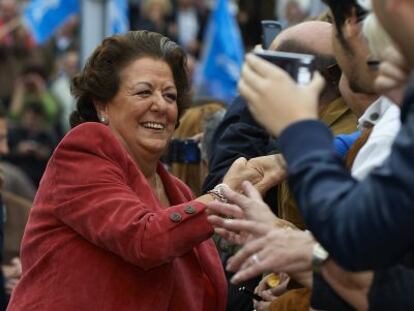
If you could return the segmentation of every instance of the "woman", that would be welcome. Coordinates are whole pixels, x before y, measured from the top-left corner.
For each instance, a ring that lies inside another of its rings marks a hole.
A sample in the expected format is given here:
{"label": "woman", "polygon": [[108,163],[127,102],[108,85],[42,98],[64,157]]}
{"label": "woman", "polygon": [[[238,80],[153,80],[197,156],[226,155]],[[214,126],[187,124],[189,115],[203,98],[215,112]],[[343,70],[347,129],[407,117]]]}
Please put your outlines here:
{"label": "woman", "polygon": [[[219,258],[210,237],[214,231],[206,218],[205,205],[221,194],[216,192],[194,199],[188,187],[167,172],[158,161],[168,144],[180,116],[188,101],[189,88],[186,72],[184,51],[173,42],[159,34],[140,31],[105,39],[92,55],[84,69],[73,81],[73,92],[77,99],[77,109],[70,119],[74,127],[58,146],[50,160],[35,200],[22,244],[23,277],[12,296],[9,310],[89,310],[212,310],[225,310],[226,284]],[[243,179],[260,179],[255,172],[248,171],[242,160],[236,162],[223,181],[236,190]]]}

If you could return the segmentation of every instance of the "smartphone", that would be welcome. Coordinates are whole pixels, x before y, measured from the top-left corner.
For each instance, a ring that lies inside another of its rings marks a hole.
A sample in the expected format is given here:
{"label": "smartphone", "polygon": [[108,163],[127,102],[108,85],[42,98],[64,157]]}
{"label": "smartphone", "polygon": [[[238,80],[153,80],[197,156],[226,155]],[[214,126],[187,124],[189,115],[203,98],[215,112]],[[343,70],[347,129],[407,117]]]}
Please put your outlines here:
{"label": "smartphone", "polygon": [[277,35],[281,32],[282,28],[282,26],[279,22],[271,20],[263,20],[262,22],[261,20],[262,30],[262,46],[264,50],[268,50],[271,44]]}
{"label": "smartphone", "polygon": [[313,66],[315,57],[309,54],[291,53],[287,52],[267,51],[262,51],[258,52],[254,52],[254,54],[276,65],[284,70],[300,85],[305,85],[311,82],[313,76],[314,66]]}

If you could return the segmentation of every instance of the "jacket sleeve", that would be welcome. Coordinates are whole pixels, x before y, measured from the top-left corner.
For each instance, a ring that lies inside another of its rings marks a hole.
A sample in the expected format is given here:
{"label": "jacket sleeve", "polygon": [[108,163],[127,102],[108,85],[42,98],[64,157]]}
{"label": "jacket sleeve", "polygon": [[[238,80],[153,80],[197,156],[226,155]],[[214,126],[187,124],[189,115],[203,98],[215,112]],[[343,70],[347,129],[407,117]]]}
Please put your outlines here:
{"label": "jacket sleeve", "polygon": [[414,286],[414,270],[402,265],[397,266],[385,270],[375,271],[374,279],[369,294],[369,310],[376,311],[403,310],[414,310],[414,297],[412,294]]}
{"label": "jacket sleeve", "polygon": [[414,120],[409,120],[403,126],[394,143],[391,155],[382,167],[375,170],[364,180],[359,182],[352,178],[332,149],[332,135],[324,125],[316,121],[304,121],[293,124],[284,131],[280,138],[281,149],[288,163],[289,181],[309,229],[336,261],[348,270],[366,270],[384,267],[394,262],[413,246],[411,237],[413,233],[414,213],[413,205],[414,201]]}
{"label": "jacket sleeve", "polygon": [[[125,152],[119,152],[122,148],[113,136],[101,131],[77,131],[74,139],[68,138],[58,148],[49,164],[50,178],[46,179],[43,186],[50,189],[49,195],[56,217],[88,241],[117,255],[143,269],[149,269],[169,262],[174,258],[183,255],[212,235],[213,231],[205,216],[205,205],[191,200],[187,194],[189,202],[166,208],[161,207],[150,187],[141,182],[136,189],[130,189],[134,183],[128,182],[126,178],[144,178],[140,174],[132,175],[133,163]],[[188,212],[189,204],[193,208]]]}
{"label": "jacket sleeve", "polygon": [[267,133],[265,129],[257,124],[251,115],[243,99],[239,97],[229,107],[223,120],[214,133],[212,150],[209,162],[209,173],[204,182],[203,187],[203,192],[206,192],[221,182],[225,174],[235,160],[240,157],[244,157],[248,159],[253,157],[262,156],[267,154],[267,149],[270,137]]}

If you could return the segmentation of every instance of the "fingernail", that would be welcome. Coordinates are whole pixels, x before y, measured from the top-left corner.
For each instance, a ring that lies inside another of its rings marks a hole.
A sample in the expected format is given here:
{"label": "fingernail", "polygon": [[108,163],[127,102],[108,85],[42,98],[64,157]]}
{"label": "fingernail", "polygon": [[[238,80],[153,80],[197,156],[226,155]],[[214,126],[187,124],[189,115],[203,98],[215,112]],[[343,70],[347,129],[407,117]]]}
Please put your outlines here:
{"label": "fingernail", "polygon": [[240,279],[238,274],[236,274],[231,278],[230,282],[234,284],[237,284],[239,282],[239,278]]}

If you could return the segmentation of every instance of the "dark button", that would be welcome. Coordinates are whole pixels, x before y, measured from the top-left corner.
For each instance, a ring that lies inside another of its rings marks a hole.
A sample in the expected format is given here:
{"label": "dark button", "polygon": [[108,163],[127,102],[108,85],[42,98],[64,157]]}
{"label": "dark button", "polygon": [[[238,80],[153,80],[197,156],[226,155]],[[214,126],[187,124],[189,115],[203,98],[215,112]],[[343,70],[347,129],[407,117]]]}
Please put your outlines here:
{"label": "dark button", "polygon": [[170,214],[170,220],[177,223],[181,221],[182,220],[182,216],[178,213],[175,212],[175,213]]}
{"label": "dark button", "polygon": [[196,210],[193,206],[189,205],[185,207],[184,211],[186,214],[190,214],[190,215],[195,213],[196,211]]}
{"label": "dark button", "polygon": [[380,116],[379,113],[373,113],[370,115],[370,119],[373,121],[374,121],[378,120]]}

